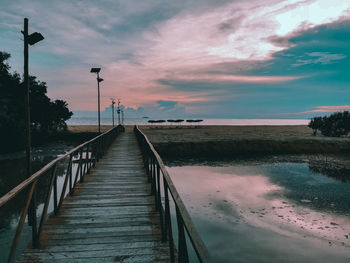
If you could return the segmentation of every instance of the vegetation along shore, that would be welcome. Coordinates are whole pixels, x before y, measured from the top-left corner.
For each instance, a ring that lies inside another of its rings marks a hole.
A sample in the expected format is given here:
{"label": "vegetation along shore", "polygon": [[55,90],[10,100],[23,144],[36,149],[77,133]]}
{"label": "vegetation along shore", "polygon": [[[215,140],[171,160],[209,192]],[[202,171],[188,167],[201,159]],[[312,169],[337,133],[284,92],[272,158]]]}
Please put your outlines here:
{"label": "vegetation along shore", "polygon": [[228,158],[240,155],[292,154],[315,154],[324,153],[341,154],[350,152],[350,137],[327,137],[320,134],[314,136],[312,129],[305,125],[299,126],[179,126],[175,128],[174,126],[142,126],[142,129],[149,138],[161,156],[165,158]]}

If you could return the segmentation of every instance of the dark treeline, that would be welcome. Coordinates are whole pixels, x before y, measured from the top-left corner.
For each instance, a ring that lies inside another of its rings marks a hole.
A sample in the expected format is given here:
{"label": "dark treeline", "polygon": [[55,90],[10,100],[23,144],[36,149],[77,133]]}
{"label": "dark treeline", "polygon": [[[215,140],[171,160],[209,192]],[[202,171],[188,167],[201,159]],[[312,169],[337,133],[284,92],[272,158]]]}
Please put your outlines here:
{"label": "dark treeline", "polygon": [[[19,74],[10,72],[10,67],[7,61],[10,57],[10,54],[0,51],[0,138],[0,153],[18,150],[23,148],[25,143],[24,102],[24,86],[21,78]],[[68,127],[65,122],[72,116],[72,112],[68,108],[66,101],[62,100],[56,100],[52,101],[47,95],[47,88],[46,83],[39,80],[34,76],[29,76],[30,90],[30,108],[32,139],[34,143],[44,141],[59,130],[64,130]]]}
{"label": "dark treeline", "polygon": [[348,135],[350,131],[350,113],[347,111],[343,111],[345,112],[340,112],[334,113],[329,116],[320,117],[316,117],[312,118],[308,126],[313,129],[314,133],[312,134],[317,135],[317,131],[320,131],[324,136],[339,137],[344,135]]}

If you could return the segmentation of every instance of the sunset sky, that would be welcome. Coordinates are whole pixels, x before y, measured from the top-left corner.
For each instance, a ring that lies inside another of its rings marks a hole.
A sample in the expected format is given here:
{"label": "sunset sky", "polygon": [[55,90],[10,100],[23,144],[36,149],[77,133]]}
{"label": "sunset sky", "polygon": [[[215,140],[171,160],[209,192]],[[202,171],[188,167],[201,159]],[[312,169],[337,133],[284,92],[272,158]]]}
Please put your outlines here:
{"label": "sunset sky", "polygon": [[24,17],[29,17],[29,32],[40,31],[46,39],[30,48],[30,73],[47,82],[49,96],[54,99],[65,99],[73,111],[95,111],[97,107],[96,75],[90,73],[90,67],[101,67],[101,77],[105,79],[101,84],[101,109],[109,106],[111,97],[119,98],[127,108],[127,116],[151,116],[245,118],[305,118],[319,114],[323,115],[336,110],[350,110],[350,1],[340,0],[236,0],[232,1],[216,0],[161,0],[141,1],[125,0],[77,1],[67,0],[51,1],[1,0],[0,17],[0,51],[9,52],[12,56],[9,62],[13,70],[23,74],[23,45],[21,33]]}

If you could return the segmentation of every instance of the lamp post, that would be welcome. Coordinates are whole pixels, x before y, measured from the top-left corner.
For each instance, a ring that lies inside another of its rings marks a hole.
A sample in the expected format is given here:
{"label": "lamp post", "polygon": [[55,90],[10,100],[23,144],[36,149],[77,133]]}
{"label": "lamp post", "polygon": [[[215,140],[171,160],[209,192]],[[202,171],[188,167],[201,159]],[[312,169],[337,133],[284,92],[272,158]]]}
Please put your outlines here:
{"label": "lamp post", "polygon": [[120,125],[121,124],[120,117],[121,110],[120,109],[120,99],[117,99],[118,101],[117,114],[118,112],[118,124]]}
{"label": "lamp post", "polygon": [[114,109],[115,99],[113,98],[111,98],[112,103],[111,107],[112,105],[112,127],[114,127]]}
{"label": "lamp post", "polygon": [[100,82],[104,81],[103,80],[103,79],[99,77],[99,73],[101,69],[102,68],[91,68],[91,73],[95,73],[97,74],[97,78],[98,94],[98,130],[99,134],[101,132],[100,125]]}
{"label": "lamp post", "polygon": [[122,125],[124,125],[124,110],[121,110],[122,118]]}
{"label": "lamp post", "polygon": [[[24,95],[25,117],[25,122],[26,144],[26,176],[28,179],[31,175],[31,147],[30,114],[30,104],[29,95],[30,91],[29,84],[29,45],[33,45],[45,38],[39,33],[35,32],[29,35],[28,32],[28,18],[24,18],[24,29],[25,30],[21,31],[24,37]],[[34,246],[38,246],[37,231],[36,213],[35,206],[35,193],[33,196],[30,207],[28,213],[28,219],[29,223],[32,227],[33,237],[32,241]]]}

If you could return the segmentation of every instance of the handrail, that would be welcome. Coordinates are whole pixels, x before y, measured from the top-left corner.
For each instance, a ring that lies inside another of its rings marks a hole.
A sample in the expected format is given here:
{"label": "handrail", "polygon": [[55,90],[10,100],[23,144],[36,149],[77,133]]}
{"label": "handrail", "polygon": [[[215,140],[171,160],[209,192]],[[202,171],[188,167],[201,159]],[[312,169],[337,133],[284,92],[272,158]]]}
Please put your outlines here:
{"label": "handrail", "polygon": [[[178,262],[189,262],[188,253],[184,228],[185,228],[193,247],[200,262],[207,263],[211,263],[210,255],[195,227],[187,210],[180,196],[169,175],[161,158],[145,134],[135,125],[134,130],[141,149],[148,178],[152,185],[152,193],[155,195],[156,207],[160,214],[160,221],[162,233],[162,240],[167,241],[169,235],[169,243],[171,262],[175,262],[175,250],[173,242],[173,236],[171,223],[169,199],[168,190],[170,193],[175,205],[178,230]],[[162,174],[165,211],[165,217],[163,220],[163,210],[160,180],[160,170]]]}
{"label": "handrail", "polygon": [[[115,138],[124,129],[120,125],[104,133],[99,135],[92,139],[79,145],[63,155],[50,162],[21,183],[6,194],[0,198],[0,208],[6,204],[25,189],[29,188],[25,206],[23,207],[11,248],[7,262],[13,262],[20,235],[24,225],[25,219],[28,213],[28,220],[29,224],[32,228],[32,243],[33,247],[40,247],[40,235],[42,231],[43,224],[46,219],[48,207],[51,199],[51,194],[53,189],[54,214],[57,215],[65,197],[67,192],[67,185],[69,188],[68,194],[73,195],[78,179],[82,182],[84,180],[84,176],[90,172],[91,167],[95,167],[96,164],[104,154]],[[46,193],[46,197],[39,225],[37,223],[35,192],[38,180],[49,171],[51,171],[50,182]],[[57,188],[57,173],[56,175],[57,166],[60,162],[68,158],[69,157],[68,165],[65,174],[63,186],[60,195],[58,195]],[[75,179],[73,173],[73,160],[75,156],[78,156],[78,166],[75,172]]]}

